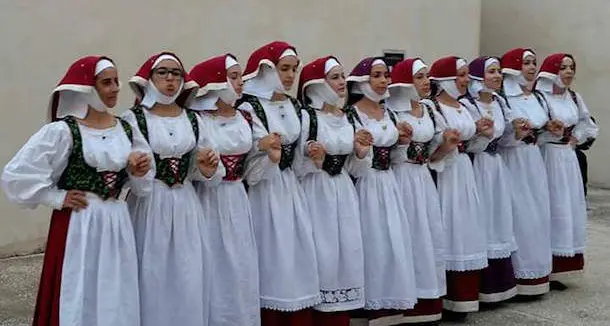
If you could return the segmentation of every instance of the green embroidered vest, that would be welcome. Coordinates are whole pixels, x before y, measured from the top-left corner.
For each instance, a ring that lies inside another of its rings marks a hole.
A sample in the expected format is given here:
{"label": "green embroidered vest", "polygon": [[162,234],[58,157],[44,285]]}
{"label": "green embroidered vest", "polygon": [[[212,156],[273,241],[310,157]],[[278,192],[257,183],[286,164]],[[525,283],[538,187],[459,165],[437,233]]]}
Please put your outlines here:
{"label": "green embroidered vest", "polygon": [[[117,172],[110,171],[98,172],[96,168],[87,164],[84,158],[82,138],[78,123],[74,117],[70,116],[62,120],[68,125],[72,136],[73,143],[67,166],[60,177],[58,184],[58,188],[64,190],[77,190],[94,193],[104,200],[111,198],[118,198],[119,195],[128,178],[128,174],[125,168]],[[130,141],[133,142],[133,132],[131,126],[124,120],[117,118],[121,124]]]}
{"label": "green embroidered vest", "polygon": [[[262,105],[257,97],[249,94],[244,94],[235,106],[239,107],[243,103],[249,103],[252,107],[256,115],[261,121],[266,130],[269,131],[269,127],[267,119],[266,114]],[[280,161],[278,165],[281,171],[292,166],[294,155],[298,140],[290,144],[282,144]],[[295,110],[300,124],[302,115],[301,110],[301,106],[300,102],[296,99],[289,97],[290,100]]]}
{"label": "green embroidered vest", "polygon": [[[191,163],[192,150],[177,158],[171,157],[162,159],[158,153],[153,153],[155,162],[156,170],[155,178],[163,182],[170,187],[171,187],[177,184],[183,184],[188,174]],[[149,132],[145,115],[142,106],[136,106],[131,109],[135,116],[139,129],[145,138],[149,143]],[[195,141],[197,144],[199,137],[199,128],[195,112],[187,109],[186,113],[189,120],[195,136]]]}
{"label": "green embroidered vest", "polygon": [[[407,156],[409,160],[417,164],[421,164],[422,165],[428,162],[432,153],[430,147],[432,140],[426,142],[417,142],[411,141],[407,149]],[[432,121],[434,127],[436,130],[436,123],[434,115],[433,108],[426,104],[422,103],[420,104],[427,109],[423,113],[428,115]]]}

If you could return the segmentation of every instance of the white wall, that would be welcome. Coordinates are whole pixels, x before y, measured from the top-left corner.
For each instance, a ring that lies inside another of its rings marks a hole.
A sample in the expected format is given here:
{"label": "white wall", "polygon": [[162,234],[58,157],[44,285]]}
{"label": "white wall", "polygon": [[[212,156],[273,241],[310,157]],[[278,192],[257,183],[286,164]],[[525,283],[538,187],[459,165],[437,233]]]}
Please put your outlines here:
{"label": "white wall", "polygon": [[600,186],[610,187],[610,173],[608,173],[608,147],[610,143],[610,112],[606,106],[609,101],[608,90],[610,83],[610,64],[608,60],[610,49],[608,38],[610,34],[610,21],[608,17],[610,10],[610,0],[582,0],[578,1],[560,0],[512,0],[508,1],[486,0],[482,2],[481,39],[481,54],[500,55],[513,47],[531,47],[537,51],[539,66],[549,53],[564,52],[574,54],[577,68],[574,88],[582,95],[591,113],[596,119],[601,128],[596,144],[589,152],[589,175],[591,183]]}
{"label": "white wall", "polygon": [[[0,166],[4,165],[18,149],[44,122],[49,93],[71,63],[78,57],[91,54],[106,54],[118,63],[120,77],[124,84],[148,56],[165,49],[175,51],[189,67],[205,58],[231,51],[244,63],[252,50],[270,40],[283,39],[294,44],[304,60],[335,53],[349,70],[364,56],[381,54],[382,49],[405,49],[408,55],[422,56],[430,61],[447,53],[473,57],[479,50],[479,30],[480,0],[445,1],[441,0],[386,0],[382,1],[348,0],[277,1],[271,0],[242,1],[234,0],[217,1],[187,0],[177,2],[154,0],[142,1],[107,0],[103,1],[31,0],[10,1],[0,1],[0,30],[2,75],[0,79],[0,95],[4,115],[0,122]],[[0,195],[0,256],[29,252],[42,247],[47,233],[49,211],[42,209],[34,211],[20,210]],[[449,17],[464,17],[459,40],[443,32],[455,27]],[[132,103],[133,97],[128,87],[124,87],[120,97],[120,106],[126,108]]]}

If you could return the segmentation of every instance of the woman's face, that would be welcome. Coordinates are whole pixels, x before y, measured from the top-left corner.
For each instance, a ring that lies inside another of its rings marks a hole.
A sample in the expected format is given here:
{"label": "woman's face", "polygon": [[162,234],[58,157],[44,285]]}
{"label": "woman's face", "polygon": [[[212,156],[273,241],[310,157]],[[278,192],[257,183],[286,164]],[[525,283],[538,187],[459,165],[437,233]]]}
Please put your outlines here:
{"label": "woman's face", "polygon": [[469,80],[469,69],[467,65],[466,65],[461,68],[457,70],[457,77],[455,81],[458,90],[462,95],[466,93],[468,88]]}
{"label": "woman's face", "polygon": [[343,67],[339,65],[332,68],[327,74],[325,79],[328,84],[341,98],[345,98],[347,93],[346,88],[346,79]]}
{"label": "woman's face", "polygon": [[280,60],[277,65],[277,71],[281,82],[285,90],[288,91],[292,88],[294,83],[299,62],[297,57],[290,55],[292,56],[287,56],[281,59]]}
{"label": "woman's face", "polygon": [[387,66],[383,64],[378,64],[373,66],[372,66],[371,70],[369,83],[371,87],[377,94],[382,95],[387,91],[388,86],[390,82],[389,73]]}
{"label": "woman's face", "polygon": [[413,76],[413,83],[416,90],[418,94],[421,98],[423,98],[427,97],[430,93],[430,81],[428,73],[428,69],[424,67],[418,71]]}
{"label": "woman's face", "polygon": [[562,60],[559,73],[559,76],[562,82],[565,86],[569,86],[572,84],[575,73],[575,63],[573,59],[569,57],[565,56]]}
{"label": "woman's face", "polygon": [[227,70],[227,78],[237,95],[240,96],[242,95],[244,82],[243,83],[242,74],[242,70],[240,66],[238,65],[234,65]]}
{"label": "woman's face", "polygon": [[484,83],[487,88],[496,91],[500,89],[502,85],[502,80],[501,69],[498,63],[494,63],[490,65],[485,69],[484,79]]}
{"label": "woman's face", "polygon": [[174,60],[167,59],[162,61],[152,70],[152,81],[157,89],[164,95],[170,97],[175,95],[179,90],[184,74],[182,67]]}
{"label": "woman's face", "polygon": [[530,82],[534,81],[536,77],[537,68],[537,64],[536,57],[531,55],[527,55],[523,60],[522,67],[522,73],[525,79],[526,80]]}
{"label": "woman's face", "polygon": [[117,104],[119,89],[119,83],[117,70],[115,67],[111,67],[104,70],[96,76],[95,87],[99,97],[106,107],[113,108]]}

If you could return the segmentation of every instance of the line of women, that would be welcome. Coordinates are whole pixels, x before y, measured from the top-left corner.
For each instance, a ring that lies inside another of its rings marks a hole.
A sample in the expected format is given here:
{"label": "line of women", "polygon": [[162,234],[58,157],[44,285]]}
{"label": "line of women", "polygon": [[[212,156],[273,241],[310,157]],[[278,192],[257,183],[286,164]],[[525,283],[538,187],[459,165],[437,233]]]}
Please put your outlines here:
{"label": "line of women", "polygon": [[177,55],[166,51],[148,59],[129,82],[138,103],[119,117],[112,114],[120,87],[115,63],[108,57],[89,56],[75,61],[52,94],[48,110],[52,121],[37,132],[4,168],[1,185],[10,200],[27,207],[50,206],[53,210],[34,320],[35,326],[98,325],[129,326],[346,325],[356,316],[380,325],[438,322],[442,316],[460,318],[479,309],[479,302],[498,303],[518,295],[539,296],[549,291],[549,282],[583,271],[586,233],[586,207],[574,147],[598,133],[581,96],[569,89],[576,69],[573,56],[561,53],[547,57],[537,74],[536,55],[531,49],[513,49],[500,58],[482,56],[470,62],[452,55],[435,61],[430,67],[420,58],[406,59],[390,69],[380,57],[365,58],[347,75],[337,56],[322,57],[302,66],[296,98],[290,96],[301,63],[295,46],[277,40],[254,51],[243,69],[236,57],[228,53],[199,63],[187,72]]}

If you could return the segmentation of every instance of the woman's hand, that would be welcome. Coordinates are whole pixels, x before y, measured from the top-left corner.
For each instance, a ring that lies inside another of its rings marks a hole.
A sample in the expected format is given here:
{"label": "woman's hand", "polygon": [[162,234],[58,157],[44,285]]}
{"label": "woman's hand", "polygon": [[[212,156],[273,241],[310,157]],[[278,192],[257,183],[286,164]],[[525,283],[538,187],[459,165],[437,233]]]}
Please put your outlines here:
{"label": "woman's hand", "polygon": [[145,175],[150,170],[151,166],[151,159],[149,155],[145,153],[141,152],[131,152],[128,158],[128,169],[131,175],[137,177],[141,177]]}
{"label": "woman's hand", "polygon": [[64,208],[72,209],[77,212],[87,207],[88,203],[85,192],[77,190],[69,190],[67,193],[62,206]]}
{"label": "woman's hand", "polygon": [[207,178],[212,177],[216,171],[220,160],[219,155],[210,148],[200,149],[197,153],[197,160],[198,166],[202,174]]}

